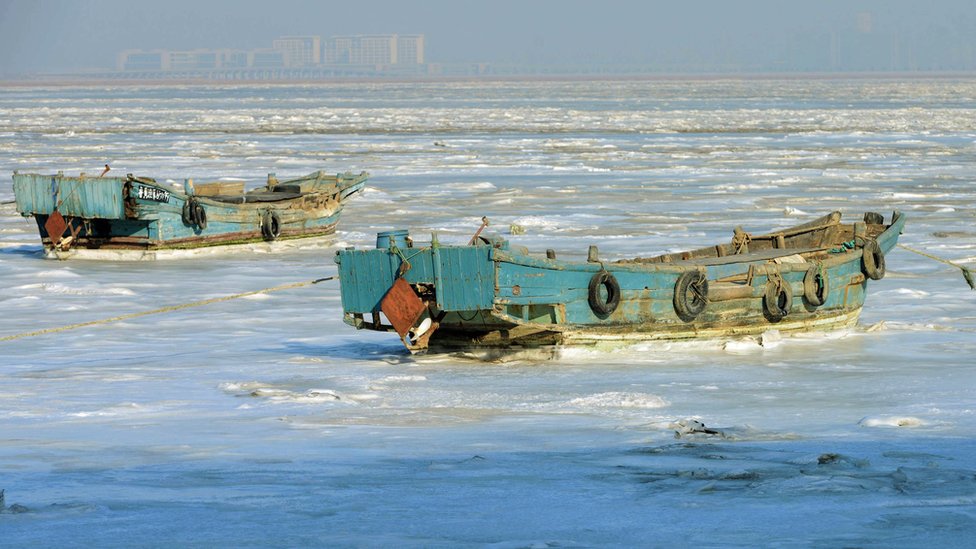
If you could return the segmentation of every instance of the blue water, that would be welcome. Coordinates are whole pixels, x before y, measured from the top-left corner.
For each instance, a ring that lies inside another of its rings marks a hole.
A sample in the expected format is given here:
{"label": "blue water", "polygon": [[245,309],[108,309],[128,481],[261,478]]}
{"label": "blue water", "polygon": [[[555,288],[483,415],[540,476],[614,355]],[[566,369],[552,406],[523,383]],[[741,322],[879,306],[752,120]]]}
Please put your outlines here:
{"label": "blue water", "polygon": [[[975,295],[953,268],[896,248],[883,281],[872,282],[859,327],[834,333],[685,343],[659,343],[502,356],[407,355],[395,336],[355,330],[342,324],[338,289],[333,282],[0,343],[0,489],[27,513],[0,512],[0,545],[36,547],[91,546],[570,546],[753,546],[967,547],[976,531]],[[796,80],[396,83],[285,86],[0,88],[0,171],[95,173],[107,162],[114,171],[171,180],[235,178],[257,187],[272,172],[280,178],[317,171],[370,171],[370,188],[347,205],[336,240],[322,245],[143,262],[43,261],[35,226],[7,203],[0,206],[0,337],[334,275],[334,248],[371,245],[377,231],[403,227],[419,238],[466,241],[488,215],[492,230],[534,250],[581,258],[592,243],[610,260],[727,242],[736,224],[756,232],[802,223],[835,209],[854,219],[866,210],[909,216],[902,243],[976,268],[976,80]],[[674,435],[691,418],[722,431],[726,436]],[[9,180],[0,184],[0,203],[14,200]]]}

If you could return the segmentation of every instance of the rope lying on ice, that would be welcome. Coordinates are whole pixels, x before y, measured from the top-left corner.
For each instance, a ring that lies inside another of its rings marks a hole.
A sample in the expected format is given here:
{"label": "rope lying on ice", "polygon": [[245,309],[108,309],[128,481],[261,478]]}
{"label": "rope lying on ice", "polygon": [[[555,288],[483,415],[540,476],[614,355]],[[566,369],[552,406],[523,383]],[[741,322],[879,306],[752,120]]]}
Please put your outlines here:
{"label": "rope lying on ice", "polygon": [[951,266],[960,269],[966,281],[972,290],[976,290],[976,282],[972,270],[967,267],[957,264],[947,260],[910,247],[903,244],[898,244],[898,246],[906,250],[928,258]]}
{"label": "rope lying on ice", "polygon": [[336,275],[307,281],[292,283],[231,295],[164,307],[147,311],[133,313],[97,320],[23,333],[0,337],[0,342],[15,340],[22,338],[62,332],[79,328],[110,323],[156,314],[164,313],[226,301],[261,294],[303,287],[335,279]]}

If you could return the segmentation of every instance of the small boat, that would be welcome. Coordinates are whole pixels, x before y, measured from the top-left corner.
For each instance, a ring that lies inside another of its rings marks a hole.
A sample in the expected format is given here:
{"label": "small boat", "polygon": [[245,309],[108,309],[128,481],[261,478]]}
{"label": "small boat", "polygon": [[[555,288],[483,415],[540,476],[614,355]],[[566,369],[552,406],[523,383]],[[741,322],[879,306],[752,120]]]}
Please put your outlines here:
{"label": "small boat", "polygon": [[434,234],[427,245],[414,244],[406,230],[379,232],[375,249],[347,249],[336,252],[345,322],[359,329],[395,332],[412,353],[432,347],[461,348],[620,343],[667,339],[716,338],[762,333],[769,330],[789,331],[838,329],[856,324],[864,302],[868,280],[879,280],[885,275],[885,256],[896,244],[906,217],[897,211],[886,225],[883,215],[870,212],[854,223],[841,223],[841,212],[833,212],[812,222],[763,234],[752,234],[737,226],[730,241],[695,250],[609,262],[600,258],[598,249],[591,245],[586,261],[562,261],[550,250],[536,256],[502,238],[476,236],[466,245],[443,245]]}
{"label": "small boat", "polygon": [[183,183],[167,183],[129,174],[124,177],[46,175],[13,172],[13,186],[17,210],[22,216],[35,218],[47,257],[68,258],[77,252],[112,251],[133,251],[182,250],[215,246],[324,236],[333,234],[345,200],[363,189],[368,176],[367,172],[332,175],[320,171],[301,177],[281,182],[271,173],[265,186],[245,192],[243,182],[194,183],[190,178]]}

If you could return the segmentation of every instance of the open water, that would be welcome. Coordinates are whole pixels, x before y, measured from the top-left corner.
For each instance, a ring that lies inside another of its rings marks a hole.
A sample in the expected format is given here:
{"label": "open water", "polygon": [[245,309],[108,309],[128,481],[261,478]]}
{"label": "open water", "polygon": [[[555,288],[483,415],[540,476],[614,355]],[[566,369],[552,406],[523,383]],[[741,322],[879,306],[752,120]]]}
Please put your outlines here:
{"label": "open water", "polygon": [[[860,325],[852,330],[795,337],[649,344],[496,357],[406,354],[395,337],[344,326],[336,281],[107,324],[0,342],[0,488],[18,512],[0,512],[0,545],[13,547],[124,546],[724,547],[968,547],[976,534],[976,299],[957,270],[898,248],[887,257],[888,276],[871,284]],[[0,88],[0,171],[95,173],[107,162],[114,171],[171,180],[237,178],[257,187],[271,171],[281,178],[319,170],[371,172],[370,188],[347,205],[336,241],[323,245],[143,262],[44,261],[34,222],[16,215],[9,178],[0,188],[0,337],[329,276],[335,247],[373,245],[376,231],[406,228],[418,239],[467,240],[487,215],[493,230],[531,248],[582,258],[592,243],[610,260],[727,242],[735,225],[758,232],[803,222],[835,209],[857,218],[865,210],[908,214],[903,243],[963,264],[976,264],[976,80],[809,80],[795,79],[581,82],[370,83],[294,86]],[[698,420],[724,435],[675,435],[688,420]]]}

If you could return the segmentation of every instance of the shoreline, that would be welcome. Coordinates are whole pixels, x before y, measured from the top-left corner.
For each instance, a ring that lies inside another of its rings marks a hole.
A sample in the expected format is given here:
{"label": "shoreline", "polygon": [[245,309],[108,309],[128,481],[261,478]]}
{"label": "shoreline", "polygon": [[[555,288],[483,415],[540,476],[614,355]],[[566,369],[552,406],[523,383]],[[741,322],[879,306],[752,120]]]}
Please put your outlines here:
{"label": "shoreline", "polygon": [[976,79],[976,72],[964,71],[934,71],[930,72],[849,72],[711,73],[573,74],[516,75],[437,75],[415,76],[340,77],[325,79],[277,79],[221,80],[201,78],[124,79],[120,78],[55,76],[49,77],[41,75],[5,79],[0,77],[0,88],[76,87],[99,86],[135,87],[198,86],[218,87],[267,86],[325,86],[355,84],[381,84],[511,82],[581,82],[604,81],[608,82],[675,81],[715,81],[836,80],[931,80]]}

